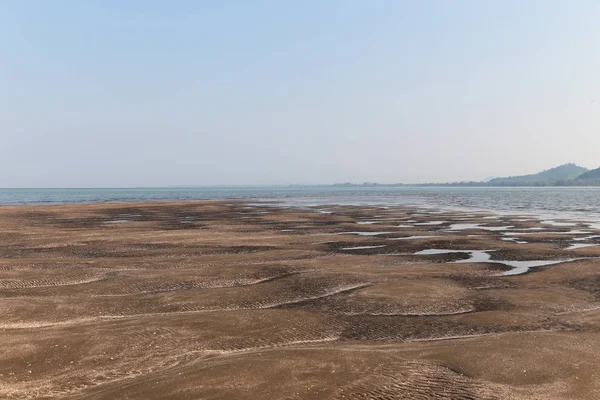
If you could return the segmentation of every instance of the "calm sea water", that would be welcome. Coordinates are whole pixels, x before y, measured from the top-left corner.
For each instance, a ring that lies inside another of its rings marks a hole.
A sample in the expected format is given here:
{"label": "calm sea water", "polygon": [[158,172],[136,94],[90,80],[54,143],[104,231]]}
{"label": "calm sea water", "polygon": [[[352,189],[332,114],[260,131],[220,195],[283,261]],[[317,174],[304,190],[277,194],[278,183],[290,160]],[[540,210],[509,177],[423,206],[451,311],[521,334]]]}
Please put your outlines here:
{"label": "calm sea water", "polygon": [[600,188],[593,187],[579,188],[523,188],[393,187],[376,188],[370,187],[303,186],[279,186],[277,187],[209,187],[187,188],[53,189],[0,189],[0,205],[30,205],[119,202],[156,201],[184,201],[225,199],[272,200],[288,205],[305,206],[335,204],[363,205],[367,204],[388,205],[414,205],[450,209],[470,209],[506,212],[545,214],[568,218],[580,218],[588,220],[600,221]]}

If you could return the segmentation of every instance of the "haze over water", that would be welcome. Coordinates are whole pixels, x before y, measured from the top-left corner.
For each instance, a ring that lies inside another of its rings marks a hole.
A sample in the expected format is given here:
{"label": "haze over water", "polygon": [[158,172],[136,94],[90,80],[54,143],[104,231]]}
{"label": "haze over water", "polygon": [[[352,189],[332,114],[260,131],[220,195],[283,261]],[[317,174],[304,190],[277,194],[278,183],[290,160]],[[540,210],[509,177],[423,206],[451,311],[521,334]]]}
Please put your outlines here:
{"label": "haze over water", "polygon": [[237,187],[159,188],[52,189],[0,189],[0,205],[30,205],[121,202],[170,201],[219,200],[232,199],[258,201],[275,201],[285,205],[306,206],[337,204],[364,205],[373,204],[382,205],[414,205],[447,209],[463,209],[484,210],[496,212],[526,213],[553,215],[558,217],[600,221],[600,187],[540,188],[483,187],[478,188],[456,187],[379,187],[299,186],[241,186]]}

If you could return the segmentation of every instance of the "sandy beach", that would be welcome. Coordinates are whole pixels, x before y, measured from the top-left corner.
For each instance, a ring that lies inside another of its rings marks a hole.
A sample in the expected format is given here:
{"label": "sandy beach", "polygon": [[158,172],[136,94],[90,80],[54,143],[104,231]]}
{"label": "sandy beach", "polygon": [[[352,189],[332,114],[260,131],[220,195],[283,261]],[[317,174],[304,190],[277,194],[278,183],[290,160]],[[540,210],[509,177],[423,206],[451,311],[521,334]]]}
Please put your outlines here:
{"label": "sandy beach", "polygon": [[396,207],[331,206],[295,208],[233,201],[0,207],[0,398],[124,399],[599,399],[600,389],[600,231],[580,221],[547,221],[528,216]]}

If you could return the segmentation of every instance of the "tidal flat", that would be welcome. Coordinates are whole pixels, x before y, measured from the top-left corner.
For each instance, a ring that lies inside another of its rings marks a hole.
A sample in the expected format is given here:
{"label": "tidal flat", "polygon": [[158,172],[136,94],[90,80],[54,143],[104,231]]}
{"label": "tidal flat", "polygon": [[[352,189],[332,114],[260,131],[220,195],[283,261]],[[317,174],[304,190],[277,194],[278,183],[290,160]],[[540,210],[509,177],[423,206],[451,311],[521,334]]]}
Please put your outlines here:
{"label": "tidal flat", "polygon": [[578,221],[550,221],[528,215],[497,215],[487,212],[430,210],[400,206],[329,205],[320,207],[298,207],[235,201],[219,201],[0,207],[0,398],[79,399],[366,399],[599,399],[600,395],[600,233],[597,225]]}

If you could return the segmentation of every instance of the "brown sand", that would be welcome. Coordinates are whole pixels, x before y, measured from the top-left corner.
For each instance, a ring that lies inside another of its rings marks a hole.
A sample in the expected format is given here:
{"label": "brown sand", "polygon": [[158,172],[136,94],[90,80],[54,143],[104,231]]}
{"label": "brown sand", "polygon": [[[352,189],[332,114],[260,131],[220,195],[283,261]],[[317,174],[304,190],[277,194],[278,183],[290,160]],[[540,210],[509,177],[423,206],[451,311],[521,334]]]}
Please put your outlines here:
{"label": "brown sand", "polygon": [[[600,246],[565,250],[574,240],[568,229],[507,217],[498,219],[458,212],[429,214],[406,208],[328,207],[333,214],[232,202],[0,207],[0,398],[152,399],[600,399],[600,258]],[[493,260],[549,260],[586,259],[537,268],[524,275],[504,276],[507,265],[484,263],[450,263],[467,258],[467,254],[414,255],[418,250],[430,249],[491,250]],[[451,223],[476,223],[488,226],[510,226],[528,233],[517,237],[528,244],[505,241],[502,232],[477,229],[447,231]],[[342,232],[388,232],[366,237]],[[540,226],[552,234],[529,230]],[[435,236],[430,238],[400,239],[411,236]],[[438,224],[416,225],[433,221],[446,221]]]}

